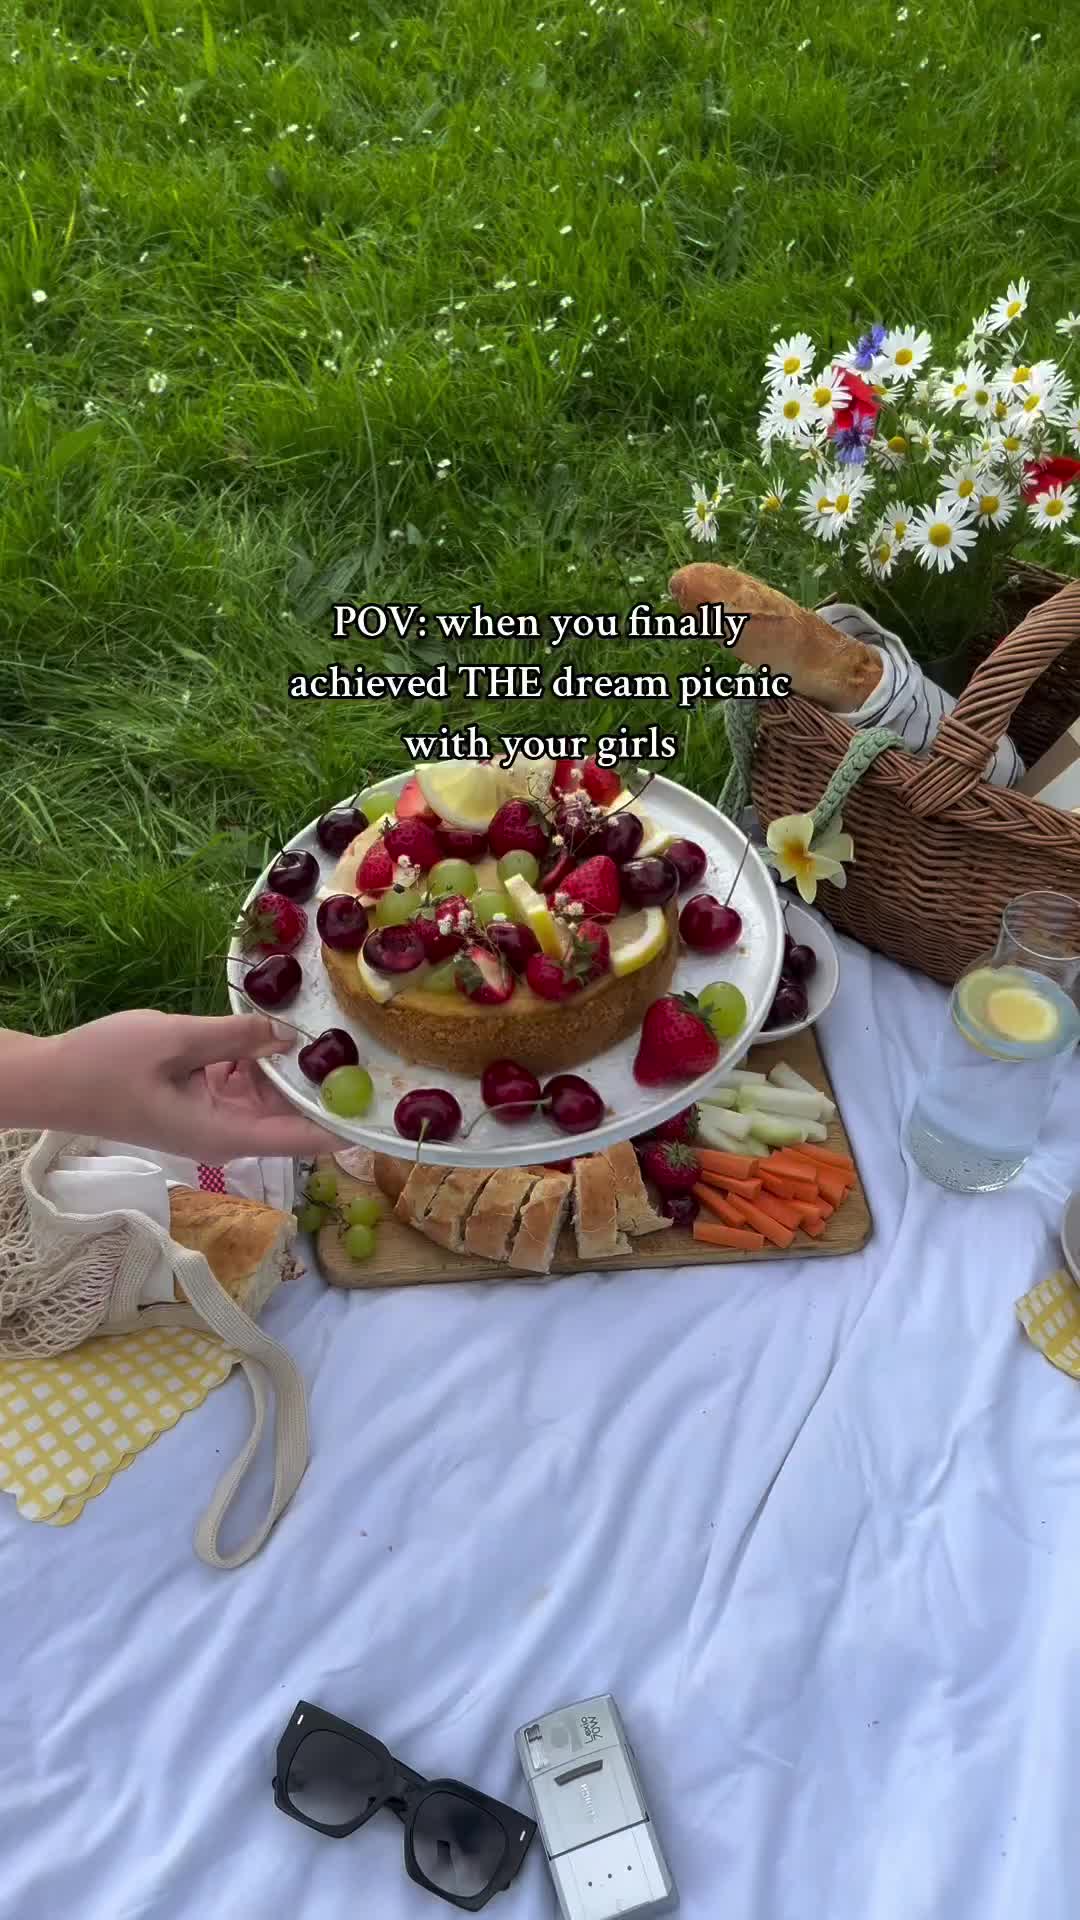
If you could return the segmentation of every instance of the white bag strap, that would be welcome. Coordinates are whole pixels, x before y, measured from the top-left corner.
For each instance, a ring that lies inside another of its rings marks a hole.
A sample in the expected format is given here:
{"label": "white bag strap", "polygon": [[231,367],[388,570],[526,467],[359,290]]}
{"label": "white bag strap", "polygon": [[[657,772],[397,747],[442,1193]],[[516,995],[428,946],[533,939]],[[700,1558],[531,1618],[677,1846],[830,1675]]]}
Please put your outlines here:
{"label": "white bag strap", "polygon": [[[140,1311],[137,1325],[192,1323],[208,1327],[239,1355],[253,1401],[253,1421],[249,1437],[235,1461],[226,1469],[195,1532],[195,1548],[201,1559],[217,1569],[231,1570],[247,1562],[258,1552],[293,1497],[308,1465],[310,1446],[304,1381],[289,1353],[257,1327],[218,1282],[203,1255],[174,1244],[173,1270],[190,1304],[191,1316],[180,1306],[149,1307]],[[221,1528],[240,1486],[257,1455],[270,1403],[274,1402],[273,1485],[268,1509],[250,1537],[229,1554],[218,1547]]]}

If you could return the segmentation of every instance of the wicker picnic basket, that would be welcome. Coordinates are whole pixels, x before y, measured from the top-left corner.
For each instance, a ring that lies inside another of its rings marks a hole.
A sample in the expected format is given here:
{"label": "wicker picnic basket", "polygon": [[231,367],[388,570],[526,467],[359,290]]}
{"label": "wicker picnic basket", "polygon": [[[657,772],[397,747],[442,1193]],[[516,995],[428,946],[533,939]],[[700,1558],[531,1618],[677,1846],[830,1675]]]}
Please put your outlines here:
{"label": "wicker picnic basket", "polygon": [[917,758],[882,728],[855,733],[829,712],[799,696],[763,703],[752,742],[741,724],[731,736],[736,763],[725,805],[748,790],[763,826],[784,814],[811,812],[820,830],[840,811],[856,847],[843,890],[823,882],[815,902],[838,929],[903,964],[950,985],[975,958],[993,947],[1006,903],[1019,892],[1046,887],[1080,898],[1080,818],[986,782],[982,772],[1000,737],[1009,731],[1029,767],[1080,714],[1080,579],[1034,604],[1018,626],[987,653],[940,729],[929,756]]}

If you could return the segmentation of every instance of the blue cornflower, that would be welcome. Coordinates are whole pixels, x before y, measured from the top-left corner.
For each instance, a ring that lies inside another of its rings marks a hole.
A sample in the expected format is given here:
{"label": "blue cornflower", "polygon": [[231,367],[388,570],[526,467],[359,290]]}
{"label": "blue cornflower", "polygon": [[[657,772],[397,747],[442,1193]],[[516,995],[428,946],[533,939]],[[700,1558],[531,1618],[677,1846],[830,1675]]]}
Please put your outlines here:
{"label": "blue cornflower", "polygon": [[876,324],[858,340],[856,347],[855,363],[858,370],[866,371],[871,368],[873,360],[879,351],[886,335],[886,327],[881,324]]}
{"label": "blue cornflower", "polygon": [[874,421],[856,421],[851,424],[837,430],[834,436],[834,450],[837,461],[844,465],[861,465],[865,463],[868,448],[873,437]]}

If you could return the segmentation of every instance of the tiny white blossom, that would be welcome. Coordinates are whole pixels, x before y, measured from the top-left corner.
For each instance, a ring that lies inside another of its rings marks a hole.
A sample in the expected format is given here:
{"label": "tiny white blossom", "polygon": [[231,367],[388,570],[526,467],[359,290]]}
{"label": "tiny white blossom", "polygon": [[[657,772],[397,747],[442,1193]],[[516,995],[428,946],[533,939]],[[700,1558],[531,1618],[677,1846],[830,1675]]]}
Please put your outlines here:
{"label": "tiny white blossom", "polygon": [[32,302],[36,305],[41,305],[47,302],[48,296],[45,290],[39,288],[32,290],[31,297]]}
{"label": "tiny white blossom", "polygon": [[147,383],[149,391],[153,394],[160,395],[165,391],[168,385],[168,378],[165,373],[158,371],[150,372]]}

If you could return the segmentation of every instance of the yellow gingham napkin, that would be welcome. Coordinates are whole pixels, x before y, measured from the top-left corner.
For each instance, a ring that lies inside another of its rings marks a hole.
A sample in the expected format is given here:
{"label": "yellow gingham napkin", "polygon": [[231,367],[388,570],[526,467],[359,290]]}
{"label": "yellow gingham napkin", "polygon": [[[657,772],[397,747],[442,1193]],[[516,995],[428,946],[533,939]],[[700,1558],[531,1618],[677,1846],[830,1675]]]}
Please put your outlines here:
{"label": "yellow gingham napkin", "polygon": [[1059,1269],[1016,1302],[1016,1312],[1029,1339],[1053,1364],[1074,1378],[1080,1379],[1080,1290],[1066,1269]]}
{"label": "yellow gingham napkin", "polygon": [[0,1489],[13,1495],[22,1517],[64,1527],[78,1518],[86,1504],[161,1433],[202,1402],[230,1373],[237,1356],[216,1338],[192,1329],[160,1327],[124,1335],[92,1338],[73,1351],[42,1359],[21,1358],[0,1360]]}

